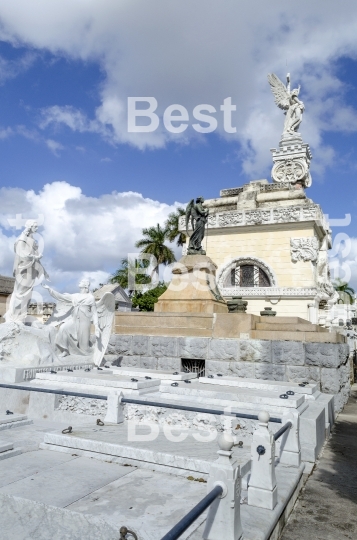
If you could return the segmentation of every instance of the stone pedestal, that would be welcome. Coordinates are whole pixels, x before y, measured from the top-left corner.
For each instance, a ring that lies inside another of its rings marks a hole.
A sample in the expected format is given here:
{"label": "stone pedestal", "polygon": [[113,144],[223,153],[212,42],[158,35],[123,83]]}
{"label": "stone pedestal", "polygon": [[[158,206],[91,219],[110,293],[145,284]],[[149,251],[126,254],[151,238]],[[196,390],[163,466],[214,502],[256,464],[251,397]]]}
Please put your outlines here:
{"label": "stone pedestal", "polygon": [[274,163],[272,171],[272,178],[274,182],[288,182],[292,184],[299,184],[303,187],[310,187],[312,182],[309,170],[310,164],[312,157],[309,145],[304,143],[299,133],[292,135],[283,135],[279,145],[279,149],[271,149]]}
{"label": "stone pedestal", "polygon": [[155,312],[216,313],[228,313],[227,305],[218,290],[215,277],[217,267],[209,257],[204,255],[187,255],[181,258],[179,262],[175,264],[172,272],[173,276],[172,280],[168,288],[155,305]]}

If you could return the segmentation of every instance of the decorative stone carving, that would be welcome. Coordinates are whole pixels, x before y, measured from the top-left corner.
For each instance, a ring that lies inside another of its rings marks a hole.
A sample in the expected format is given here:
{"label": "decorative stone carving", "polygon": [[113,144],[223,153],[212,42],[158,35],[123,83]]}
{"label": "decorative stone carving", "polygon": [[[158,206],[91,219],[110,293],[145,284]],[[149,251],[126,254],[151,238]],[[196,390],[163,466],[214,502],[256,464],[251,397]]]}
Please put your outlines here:
{"label": "decorative stone carving", "polygon": [[[47,324],[51,327],[57,327],[58,329],[55,339],[56,352],[61,357],[65,357],[71,355],[80,355],[86,357],[92,357],[95,364],[99,366],[102,360],[109,342],[115,310],[115,299],[112,293],[105,293],[97,303],[94,297],[89,291],[89,280],[83,279],[79,284],[80,292],[73,294],[66,293],[62,294],[45,285],[44,286],[49,292],[58,302],[52,315]],[[91,324],[95,325],[96,340],[92,346],[91,337]]]}
{"label": "decorative stone carving", "polygon": [[269,298],[292,297],[300,297],[315,298],[318,292],[318,288],[291,288],[269,287],[245,287],[243,288],[235,286],[237,287],[220,287],[220,290],[223,297],[228,297],[235,296]]}
{"label": "decorative stone carving", "polygon": [[219,215],[218,222],[219,226],[224,227],[235,225],[239,224],[243,222],[243,213],[239,212],[230,212]]}
{"label": "decorative stone carving", "polygon": [[302,116],[305,108],[303,102],[297,98],[300,92],[300,85],[298,88],[291,91],[290,86],[290,74],[287,74],[287,86],[285,86],[279,78],[274,74],[268,74],[268,80],[273,94],[275,98],[275,102],[277,106],[285,111],[285,117],[283,134],[294,135],[296,132],[302,120]]}
{"label": "decorative stone carving", "polygon": [[276,163],[273,167],[272,172],[272,178],[275,182],[290,183],[294,184],[299,181],[302,181],[306,176],[308,170],[307,168],[307,164],[299,160],[295,161],[291,159],[287,159],[287,160]]}
{"label": "decorative stone carving", "polygon": [[319,247],[319,243],[316,237],[305,237],[301,238],[290,238],[291,258],[293,262],[303,261],[305,262],[309,261],[316,262],[318,257]]}
{"label": "decorative stone carving", "polygon": [[292,188],[293,187],[290,182],[285,182],[281,181],[283,182],[279,182],[279,184],[269,184],[260,186],[260,191],[263,192],[268,192],[277,191],[288,190]]}
{"label": "decorative stone carving", "polygon": [[48,274],[40,262],[42,255],[38,250],[38,245],[33,236],[38,231],[38,225],[36,221],[32,220],[27,220],[24,230],[16,240],[14,245],[15,257],[13,270],[13,274],[15,278],[14,289],[11,295],[8,309],[4,316],[6,322],[16,322],[21,323],[25,322],[27,315],[27,307],[32,295],[33,288],[37,279],[40,280],[44,278],[49,279]]}
{"label": "decorative stone carving", "polygon": [[255,211],[250,211],[245,213],[246,219],[246,224],[260,224],[265,222],[269,222],[271,214],[269,210],[253,210]]}
{"label": "decorative stone carving", "polygon": [[234,188],[224,189],[220,191],[220,197],[231,197],[236,196],[243,192],[243,187],[238,187],[240,188]]}
{"label": "decorative stone carving", "polygon": [[303,219],[314,219],[321,216],[318,215],[319,211],[318,207],[311,205],[310,205],[306,207],[303,207]]}
{"label": "decorative stone carving", "polygon": [[281,222],[300,221],[301,210],[300,207],[283,207],[279,208],[279,207],[273,210],[273,220],[276,222]]}
{"label": "decorative stone carving", "polygon": [[208,226],[212,227],[216,226],[217,218],[217,214],[212,214],[214,215],[209,215],[208,218]]}
{"label": "decorative stone carving", "polygon": [[289,182],[293,184],[299,184],[303,187],[310,187],[312,182],[311,176],[309,171],[310,163],[312,157],[310,149],[308,145],[303,143],[301,136],[297,131],[302,119],[304,108],[304,104],[298,97],[300,88],[290,91],[290,75],[287,76],[287,86],[285,86],[275,74],[269,74],[268,78],[276,103],[281,109],[285,110],[285,119],[283,132],[279,146],[279,150],[272,149],[273,159],[274,163],[271,175],[274,182],[279,183],[284,182]]}
{"label": "decorative stone carving", "polygon": [[[264,210],[243,210],[237,211],[233,210],[221,212],[217,212],[208,216],[208,228],[233,227],[266,223],[281,223],[320,220],[324,228],[328,231],[328,225],[320,208],[318,205],[310,204],[309,205],[291,206],[284,207],[278,206]],[[179,231],[186,231],[185,217],[181,216],[179,223]],[[277,190],[280,191],[280,184],[272,184],[264,187],[272,188],[271,191]],[[188,223],[189,230],[192,230],[191,224]],[[288,185],[284,182],[283,186]]]}

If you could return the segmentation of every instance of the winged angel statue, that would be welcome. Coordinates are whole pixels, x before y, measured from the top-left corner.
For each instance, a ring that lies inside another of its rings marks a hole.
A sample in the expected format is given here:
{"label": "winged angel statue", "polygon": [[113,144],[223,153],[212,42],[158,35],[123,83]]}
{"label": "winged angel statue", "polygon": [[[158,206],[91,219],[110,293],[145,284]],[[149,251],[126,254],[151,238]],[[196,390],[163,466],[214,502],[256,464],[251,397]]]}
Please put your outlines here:
{"label": "winged angel statue", "polygon": [[[190,238],[187,252],[189,255],[196,254],[206,255],[206,253],[202,247],[202,242],[204,237],[206,224],[209,211],[203,207],[204,197],[198,197],[195,204],[194,198],[191,200],[186,209],[186,233]],[[188,227],[190,220],[193,231],[191,235],[189,233]]]}
{"label": "winged angel statue", "polygon": [[[83,279],[79,284],[80,292],[75,294],[59,293],[47,285],[43,285],[57,301],[56,307],[51,317],[46,324],[57,328],[55,339],[56,354],[61,358],[72,355],[88,356],[98,367],[103,359],[110,337],[115,309],[115,299],[113,293],[105,293],[97,303],[93,295],[89,290],[89,280]],[[91,328],[92,322],[95,328],[95,342],[91,342]]]}
{"label": "winged angel statue", "polygon": [[294,135],[297,131],[301,123],[303,113],[305,108],[303,102],[298,99],[300,91],[300,86],[296,89],[290,90],[290,74],[287,75],[287,86],[274,74],[268,74],[268,80],[273,94],[275,98],[275,102],[277,106],[285,111],[286,118],[285,119],[283,134]]}

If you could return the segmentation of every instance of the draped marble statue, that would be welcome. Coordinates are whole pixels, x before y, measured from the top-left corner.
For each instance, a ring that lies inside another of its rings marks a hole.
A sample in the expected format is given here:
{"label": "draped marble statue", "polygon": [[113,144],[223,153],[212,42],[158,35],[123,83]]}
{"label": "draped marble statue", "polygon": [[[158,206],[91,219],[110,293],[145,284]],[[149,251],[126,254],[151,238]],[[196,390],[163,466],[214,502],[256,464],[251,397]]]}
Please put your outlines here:
{"label": "draped marble statue", "polygon": [[[204,197],[198,197],[195,204],[194,198],[191,200],[186,209],[186,229],[187,235],[190,238],[187,253],[189,255],[195,255],[197,254],[206,255],[206,253],[202,247],[202,243],[205,233],[205,229],[209,211],[203,207]],[[188,228],[190,221],[193,231],[190,235]]]}
{"label": "draped marble statue", "polygon": [[[54,312],[46,324],[58,328],[55,340],[56,353],[61,358],[72,355],[89,357],[95,364],[99,366],[105,353],[110,338],[115,308],[115,301],[113,293],[107,293],[96,303],[94,296],[89,291],[89,280],[83,279],[79,284],[80,292],[75,294],[59,293],[47,285],[43,285],[57,302]],[[91,327],[93,323],[95,330],[95,338],[93,343],[91,339]]]}
{"label": "draped marble statue", "polygon": [[285,111],[285,119],[283,131],[283,135],[294,135],[297,131],[301,123],[303,113],[305,108],[303,102],[298,98],[300,91],[300,86],[296,89],[290,90],[290,74],[287,75],[287,86],[274,74],[268,74],[268,80],[273,94],[275,98],[275,102],[277,106]]}
{"label": "draped marble statue", "polygon": [[34,220],[28,220],[25,225],[25,229],[17,239],[14,246],[15,256],[13,271],[13,275],[15,279],[14,291],[11,295],[7,311],[4,316],[6,322],[24,322],[27,315],[27,307],[32,295],[33,288],[36,281],[42,278],[48,279],[48,275],[40,261],[42,255],[38,250],[38,245],[33,236],[38,231],[38,223]]}

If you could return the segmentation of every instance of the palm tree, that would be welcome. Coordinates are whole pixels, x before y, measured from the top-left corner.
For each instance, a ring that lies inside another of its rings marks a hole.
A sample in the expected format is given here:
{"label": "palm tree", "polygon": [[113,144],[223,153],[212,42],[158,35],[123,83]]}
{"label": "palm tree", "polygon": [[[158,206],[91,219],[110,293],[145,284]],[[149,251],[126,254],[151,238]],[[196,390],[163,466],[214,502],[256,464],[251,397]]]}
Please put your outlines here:
{"label": "palm tree", "polygon": [[121,266],[113,275],[110,279],[110,283],[118,283],[120,286],[128,291],[130,297],[133,295],[135,288],[132,288],[132,284],[138,284],[142,285],[150,283],[150,277],[142,272],[138,272],[138,269],[142,271],[148,268],[148,261],[138,259],[134,261],[123,258],[121,262]]}
{"label": "palm tree", "polygon": [[158,284],[159,276],[159,265],[162,264],[166,265],[175,262],[175,256],[172,250],[164,243],[167,238],[168,232],[166,227],[162,227],[158,223],[156,227],[143,228],[142,233],[144,238],[136,242],[135,246],[138,248],[142,248],[141,253],[151,255],[149,256],[155,257],[154,261],[154,266],[151,275],[154,282]]}
{"label": "palm tree", "polygon": [[178,207],[175,212],[170,213],[165,223],[165,226],[167,230],[167,237],[170,242],[174,242],[176,238],[177,240],[176,242],[179,247],[183,246],[186,242],[186,234],[179,230],[179,223],[180,217],[185,216],[186,213],[184,208]]}
{"label": "palm tree", "polygon": [[348,283],[340,279],[342,278],[337,278],[333,284],[333,285],[335,289],[339,294],[342,303],[346,303],[353,304],[354,300],[355,291],[353,288],[349,287]]}

